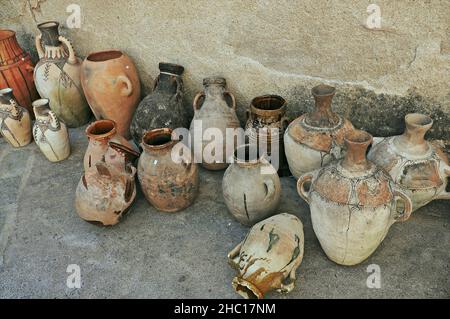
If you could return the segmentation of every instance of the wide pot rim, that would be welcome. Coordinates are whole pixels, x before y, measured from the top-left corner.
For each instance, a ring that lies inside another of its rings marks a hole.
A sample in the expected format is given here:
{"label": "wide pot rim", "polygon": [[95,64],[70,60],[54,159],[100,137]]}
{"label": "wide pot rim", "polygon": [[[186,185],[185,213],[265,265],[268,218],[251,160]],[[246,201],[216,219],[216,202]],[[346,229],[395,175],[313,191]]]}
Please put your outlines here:
{"label": "wide pot rim", "polygon": [[120,49],[106,49],[108,50],[104,50],[91,52],[86,56],[85,61],[86,62],[98,64],[101,63],[109,63],[107,62],[118,60],[127,55]]}
{"label": "wide pot rim", "polygon": [[[272,116],[276,115],[283,114],[286,112],[286,106],[287,102],[286,99],[278,95],[274,94],[266,94],[268,95],[264,95],[258,96],[252,99],[250,106],[250,111],[255,114],[263,116]],[[272,108],[266,109],[268,108],[262,108],[257,106],[257,103],[261,103],[265,100],[271,100],[278,101],[281,105],[278,107],[272,109]]]}
{"label": "wide pot rim", "polygon": [[[102,120],[97,120],[88,125],[85,131],[86,135],[90,138],[97,140],[106,138],[116,134],[117,132],[117,125],[115,121],[108,119],[100,119]],[[97,133],[94,131],[98,130]]]}
{"label": "wide pot rim", "polygon": [[[141,144],[143,148],[152,151],[161,150],[165,149],[170,148],[174,145],[180,141],[173,138],[173,130],[170,128],[157,128],[145,132],[142,137],[142,141]],[[165,138],[161,142],[156,140],[159,138]],[[151,143],[152,139],[155,142]]]}

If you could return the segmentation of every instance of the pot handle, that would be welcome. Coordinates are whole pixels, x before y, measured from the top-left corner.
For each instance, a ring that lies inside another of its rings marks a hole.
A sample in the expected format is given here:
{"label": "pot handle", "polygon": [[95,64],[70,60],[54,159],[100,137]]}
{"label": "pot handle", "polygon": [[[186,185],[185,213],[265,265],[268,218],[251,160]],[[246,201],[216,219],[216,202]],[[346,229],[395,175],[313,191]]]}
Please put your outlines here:
{"label": "pot handle", "polygon": [[267,191],[265,198],[265,200],[269,200],[275,195],[276,191],[274,181],[271,179],[267,179],[263,181],[266,187]]}
{"label": "pot handle", "polygon": [[[438,195],[437,195],[436,199],[439,199],[450,200],[450,192],[445,191],[445,189]],[[444,167],[444,172],[448,178],[450,175],[450,165],[446,165],[445,169]]]}
{"label": "pot handle", "polygon": [[121,89],[120,94],[125,97],[129,96],[131,95],[133,91],[133,87],[131,82],[129,78],[125,75],[119,75],[116,80],[118,82],[116,83],[121,83],[125,84],[125,87]]}
{"label": "pot handle", "polygon": [[[393,189],[393,194],[395,203],[394,207],[396,214],[395,221],[399,222],[403,222],[409,219],[410,216],[412,212],[412,204],[411,199],[402,191]],[[398,213],[397,208],[397,202],[399,199],[403,201],[404,207],[404,211],[400,214]]]}
{"label": "pot handle", "polygon": [[59,120],[56,115],[51,109],[50,111],[49,109],[48,114],[50,118],[50,124],[54,129],[58,129],[60,128],[60,124]]}
{"label": "pot handle", "polygon": [[231,108],[235,110],[236,112],[236,106],[237,108],[235,96],[230,92],[229,91],[225,91],[223,94],[224,96],[227,95],[231,98],[232,102]]}
{"label": "pot handle", "polygon": [[200,99],[200,98],[205,96],[205,93],[203,92],[198,92],[194,98],[193,102],[193,106],[194,112],[200,109],[200,108],[202,106],[198,105],[198,103]]}
{"label": "pot handle", "polygon": [[297,182],[297,191],[300,196],[310,205],[309,196],[310,191],[306,192],[304,188],[304,184],[307,182],[311,182],[313,178],[313,176],[311,173],[307,173],[307,174],[302,175]]}
{"label": "pot handle", "polygon": [[61,42],[67,47],[69,54],[69,56],[67,62],[73,65],[78,63],[77,59],[75,55],[73,47],[70,41],[66,38],[62,36],[59,36],[58,39]]}
{"label": "pot handle", "polygon": [[243,242],[241,242],[230,252],[227,254],[229,264],[234,268],[238,270],[239,268],[239,256],[242,245]]}
{"label": "pot handle", "polygon": [[35,40],[35,44],[37,51],[39,59],[42,59],[44,57],[45,53],[44,49],[43,49],[41,40],[42,38],[42,34],[37,34]]}

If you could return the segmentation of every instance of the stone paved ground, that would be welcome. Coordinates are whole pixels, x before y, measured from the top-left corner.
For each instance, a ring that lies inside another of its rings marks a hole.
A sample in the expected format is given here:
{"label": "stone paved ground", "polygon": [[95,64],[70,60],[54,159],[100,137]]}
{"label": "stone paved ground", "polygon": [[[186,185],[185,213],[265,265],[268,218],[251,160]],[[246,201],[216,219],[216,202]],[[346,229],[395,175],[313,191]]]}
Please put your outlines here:
{"label": "stone paved ground", "polygon": [[[87,142],[82,129],[70,131],[73,152],[68,160],[57,164],[47,162],[34,143],[22,149],[13,149],[0,138],[0,297],[67,298],[117,297],[182,298],[237,298],[230,284],[235,272],[227,265],[226,253],[243,239],[248,230],[231,218],[224,204],[221,192],[221,179],[223,172],[209,172],[202,169],[200,195],[193,206],[180,213],[170,214],[159,212],[152,208],[140,194],[128,215],[115,227],[100,227],[81,220],[74,210],[75,189],[82,172],[82,160]],[[417,212],[406,223],[393,225],[386,239],[369,259],[358,266],[350,267],[338,266],[326,258],[312,230],[308,206],[296,195],[294,178],[282,178],[282,203],[279,211],[292,213],[300,217],[304,224],[305,238],[305,253],[303,262],[298,272],[296,289],[285,297],[273,292],[267,297],[280,298],[409,298],[413,297],[450,298],[450,202],[436,201]],[[82,289],[70,289],[66,287],[68,264],[77,264],[81,267]],[[371,263],[381,267],[382,289],[366,288],[367,268]]]}

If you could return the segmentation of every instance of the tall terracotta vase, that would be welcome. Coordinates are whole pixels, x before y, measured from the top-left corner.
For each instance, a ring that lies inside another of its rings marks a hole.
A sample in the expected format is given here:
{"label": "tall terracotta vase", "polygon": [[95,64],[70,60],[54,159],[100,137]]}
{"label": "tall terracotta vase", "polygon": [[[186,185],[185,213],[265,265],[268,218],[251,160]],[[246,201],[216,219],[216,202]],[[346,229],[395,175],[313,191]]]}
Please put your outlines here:
{"label": "tall terracotta vase", "polygon": [[22,50],[17,41],[14,31],[2,29],[0,29],[0,89],[7,88],[12,88],[18,104],[26,108],[29,112],[32,119],[34,119],[34,115],[32,107],[32,102],[39,98],[33,78],[34,64],[32,63],[30,55]]}
{"label": "tall terracotta vase", "polygon": [[[193,102],[194,114],[190,127],[193,148],[196,160],[201,161],[201,165],[205,168],[211,170],[220,170],[224,169],[228,166],[227,159],[231,156],[238,145],[239,138],[227,139],[227,129],[233,129],[240,128],[240,123],[236,114],[236,101],[234,95],[226,90],[226,80],[221,77],[208,77],[203,80],[204,90],[196,95]],[[214,136],[208,136],[205,132],[208,132]],[[221,135],[217,136],[214,135],[215,131]],[[232,146],[226,144],[234,143]]]}
{"label": "tall terracotta vase", "polygon": [[180,142],[172,138],[172,130],[168,128],[161,128],[147,132],[143,137],[142,144],[143,152],[138,163],[138,176],[141,186],[143,192],[148,201],[159,210],[167,212],[175,212],[186,208],[192,204],[198,194],[199,184],[199,174],[197,164],[192,162],[192,156],[183,156],[176,159],[172,153],[174,146]]}
{"label": "tall terracotta vase", "polygon": [[130,134],[129,130],[132,117],[140,98],[140,83],[137,71],[135,65],[128,55],[118,50],[110,50],[92,53],[88,55],[82,64],[81,76],[82,86],[89,104],[97,120],[98,119],[109,119],[114,121],[117,125],[117,132],[122,136],[128,139],[130,138]]}
{"label": "tall terracotta vase", "polygon": [[10,87],[5,89],[0,89],[0,135],[5,137],[7,142],[14,147],[19,147],[27,145],[31,142],[31,121],[29,112],[23,107],[18,104],[13,95],[13,91]]}
{"label": "tall terracotta vase", "polygon": [[78,127],[87,123],[91,117],[91,113],[83,92],[80,78],[81,60],[75,56],[73,47],[69,40],[64,37],[59,35],[59,22],[50,21],[38,25],[40,33],[36,38],[36,47],[40,60],[37,64],[34,71],[34,77],[37,89],[41,97],[50,99],[50,107],[57,117],[65,123],[69,127]]}
{"label": "tall terracotta vase", "polygon": [[153,91],[141,101],[133,117],[131,125],[131,132],[134,140],[137,144],[141,143],[143,135],[150,130],[164,127],[173,129],[182,128],[187,128],[189,124],[188,116],[183,103],[183,83],[181,75],[184,71],[184,67],[180,65],[169,63],[159,63],[160,73],[155,81]]}
{"label": "tall terracotta vase", "polygon": [[424,137],[427,131],[432,127],[433,121],[429,116],[422,114],[412,113],[405,116],[406,129],[402,135],[385,138],[376,138],[376,142],[368,154],[368,158],[387,171],[395,182],[402,187],[412,200],[414,211],[435,199],[443,199],[450,200],[450,192],[446,191],[449,175],[450,177],[450,168],[447,157],[444,152],[437,144],[426,141]]}
{"label": "tall terracotta vase", "polygon": [[344,142],[344,135],[354,129],[353,125],[346,119],[333,112],[331,106],[332,99],[335,93],[335,88],[327,85],[322,84],[317,86],[311,90],[315,100],[315,108],[313,112],[304,114],[289,124],[284,136],[284,141],[285,151],[290,170],[296,178],[303,174],[328,164],[334,159],[340,159],[344,154],[343,150]]}
{"label": "tall terracotta vase", "polygon": [[[99,120],[90,124],[86,129],[86,134],[89,140],[89,143],[84,158],[84,169],[86,172],[88,168],[95,166],[96,163],[103,160],[107,163],[124,167],[125,164],[124,159],[127,161],[131,161],[133,157],[139,157],[139,153],[132,149],[133,147],[125,138],[118,134],[115,122],[111,120]],[[123,149],[129,156],[127,157],[116,156],[116,152],[108,152],[111,147],[111,143]]]}
{"label": "tall terracotta vase", "polygon": [[395,184],[387,173],[366,158],[366,150],[372,142],[372,136],[364,131],[356,130],[345,135],[346,157],[327,166],[305,174],[300,177],[297,184],[298,193],[310,206],[312,224],[315,233],[323,249],[328,257],[336,263],[344,265],[354,265],[363,261],[373,253],[386,236],[391,225],[397,221],[403,221],[408,219],[412,210],[412,204],[410,198]]}

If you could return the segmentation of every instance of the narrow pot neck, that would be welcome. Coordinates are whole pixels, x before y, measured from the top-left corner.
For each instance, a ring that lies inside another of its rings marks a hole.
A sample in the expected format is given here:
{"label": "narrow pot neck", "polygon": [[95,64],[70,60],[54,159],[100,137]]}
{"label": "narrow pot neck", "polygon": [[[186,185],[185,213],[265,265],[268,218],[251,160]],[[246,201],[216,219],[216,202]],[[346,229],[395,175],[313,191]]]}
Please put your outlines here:
{"label": "narrow pot neck", "polygon": [[155,90],[165,92],[171,94],[175,94],[177,90],[177,78],[180,76],[164,73],[160,73],[158,82],[155,88]]}
{"label": "narrow pot neck", "polygon": [[59,23],[55,21],[47,21],[49,22],[45,22],[38,25],[38,29],[40,30],[42,37],[42,41],[44,45],[44,46],[57,47],[61,45],[61,43],[59,40]]}
{"label": "narrow pot neck", "polygon": [[312,93],[314,97],[315,101],[315,108],[313,112],[307,114],[305,121],[309,125],[317,127],[324,127],[324,128],[336,126],[339,122],[339,116],[332,111],[331,103],[332,105],[332,100],[335,94],[335,88],[327,85],[322,84],[317,86],[312,89]]}
{"label": "narrow pot neck", "polygon": [[429,147],[428,143],[425,139],[425,135],[432,126],[433,122],[430,117],[422,114],[416,113],[412,113],[405,116],[405,125],[406,127],[404,133],[396,138],[395,141],[396,146],[402,149],[402,151],[409,152],[420,153],[428,151]]}
{"label": "narrow pot neck", "polygon": [[232,282],[233,287],[238,294],[247,299],[260,299],[264,298],[264,292],[263,292],[255,285],[249,281],[246,280],[240,277],[235,277]]}
{"label": "narrow pot neck", "polygon": [[370,168],[371,166],[370,162],[367,160],[366,153],[367,149],[372,142],[372,136],[368,133],[364,131],[359,130],[355,130],[345,136],[346,155],[342,162],[342,167],[349,171],[354,172],[359,172],[364,171]]}

